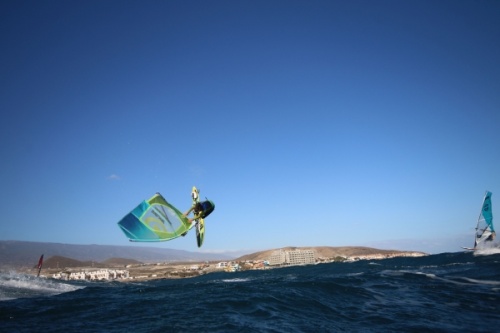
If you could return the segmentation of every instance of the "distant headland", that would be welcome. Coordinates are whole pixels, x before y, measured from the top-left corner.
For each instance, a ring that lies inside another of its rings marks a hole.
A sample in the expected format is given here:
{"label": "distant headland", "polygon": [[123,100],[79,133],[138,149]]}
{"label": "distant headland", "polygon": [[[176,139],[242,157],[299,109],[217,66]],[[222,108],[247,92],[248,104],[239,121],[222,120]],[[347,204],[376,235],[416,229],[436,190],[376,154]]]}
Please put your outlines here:
{"label": "distant headland", "polygon": [[418,257],[428,255],[427,253],[415,251],[385,250],[366,247],[353,246],[335,247],[327,246],[305,247],[291,247],[287,247],[257,252],[252,254],[245,255],[237,259],[238,261],[255,260],[262,260],[269,259],[272,254],[277,251],[304,251],[311,250],[315,252],[315,257],[321,261],[334,261],[333,259],[337,258],[336,262],[346,260],[350,261],[366,259],[368,260],[375,259],[383,259],[395,257]]}

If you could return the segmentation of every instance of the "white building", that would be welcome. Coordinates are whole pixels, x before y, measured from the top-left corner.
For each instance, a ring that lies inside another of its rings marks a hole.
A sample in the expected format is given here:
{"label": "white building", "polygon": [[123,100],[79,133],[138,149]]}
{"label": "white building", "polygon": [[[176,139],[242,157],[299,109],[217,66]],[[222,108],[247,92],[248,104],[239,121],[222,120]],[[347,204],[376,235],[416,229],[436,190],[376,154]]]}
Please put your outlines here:
{"label": "white building", "polygon": [[240,265],[236,263],[232,263],[228,265],[225,269],[226,272],[233,272],[240,271],[241,269]]}
{"label": "white building", "polygon": [[269,259],[269,265],[281,265],[285,263],[286,261],[286,251],[281,250],[277,251],[273,252],[273,253]]}
{"label": "white building", "polygon": [[226,262],[219,262],[216,266],[216,268],[226,268],[228,265],[228,263]]}
{"label": "white building", "polygon": [[125,270],[117,270],[99,269],[101,270],[90,271],[68,272],[63,272],[57,273],[52,276],[54,279],[71,280],[90,280],[92,281],[105,280],[124,279],[129,278],[129,271]]}
{"label": "white building", "polygon": [[271,256],[269,260],[269,265],[300,265],[315,264],[315,250],[301,250],[285,251],[281,249],[279,251],[275,251]]}

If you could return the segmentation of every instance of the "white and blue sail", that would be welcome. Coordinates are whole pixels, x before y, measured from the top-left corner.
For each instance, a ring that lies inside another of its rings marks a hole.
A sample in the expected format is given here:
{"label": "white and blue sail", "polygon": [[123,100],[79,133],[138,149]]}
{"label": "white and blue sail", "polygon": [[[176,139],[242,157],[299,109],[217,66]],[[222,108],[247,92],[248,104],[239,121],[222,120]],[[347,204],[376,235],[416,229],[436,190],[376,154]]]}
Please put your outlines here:
{"label": "white and blue sail", "polygon": [[474,245],[474,249],[475,249],[486,243],[494,240],[496,235],[493,224],[492,204],[491,200],[492,192],[486,191],[483,202],[480,214],[478,220],[476,228],[476,233]]}

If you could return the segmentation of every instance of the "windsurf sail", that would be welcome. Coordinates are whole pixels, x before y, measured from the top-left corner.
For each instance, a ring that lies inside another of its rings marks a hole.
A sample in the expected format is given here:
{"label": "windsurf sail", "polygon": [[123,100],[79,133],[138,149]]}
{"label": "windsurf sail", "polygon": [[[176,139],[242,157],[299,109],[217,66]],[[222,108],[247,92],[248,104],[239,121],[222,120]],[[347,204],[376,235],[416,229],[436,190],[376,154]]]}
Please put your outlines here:
{"label": "windsurf sail", "polygon": [[37,277],[39,277],[43,264],[43,259],[44,255],[42,254],[37,265],[36,264],[35,268],[38,269]]}
{"label": "windsurf sail", "polygon": [[476,233],[474,245],[474,249],[480,246],[486,242],[494,240],[496,235],[493,224],[493,219],[491,197],[493,193],[486,191],[481,210],[478,220],[476,228]]}
{"label": "windsurf sail", "polygon": [[187,218],[176,208],[165,200],[161,194],[157,193],[149,199],[142,202],[134,209],[117,223],[121,229],[130,241],[141,242],[151,242],[168,241],[181,236],[187,232],[190,228],[194,226],[194,223],[190,224]]}

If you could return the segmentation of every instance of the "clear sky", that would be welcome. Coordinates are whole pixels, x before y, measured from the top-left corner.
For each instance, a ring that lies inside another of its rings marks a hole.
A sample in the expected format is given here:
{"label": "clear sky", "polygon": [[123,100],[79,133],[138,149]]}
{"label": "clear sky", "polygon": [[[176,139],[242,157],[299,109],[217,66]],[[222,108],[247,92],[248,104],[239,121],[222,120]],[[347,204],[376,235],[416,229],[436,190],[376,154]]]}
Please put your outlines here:
{"label": "clear sky", "polygon": [[428,1],[424,0],[392,1],[106,1],[1,1],[0,6],[0,110],[0,184],[0,239],[83,244],[150,246],[197,251],[195,235],[159,244],[130,244],[116,223],[140,202],[158,191],[182,211],[189,207],[191,186],[196,185],[217,207],[207,221],[204,251],[252,251],[291,246],[368,246],[435,253],[460,251],[460,246],[470,246],[485,189],[493,192],[493,216],[500,214],[500,1]]}

